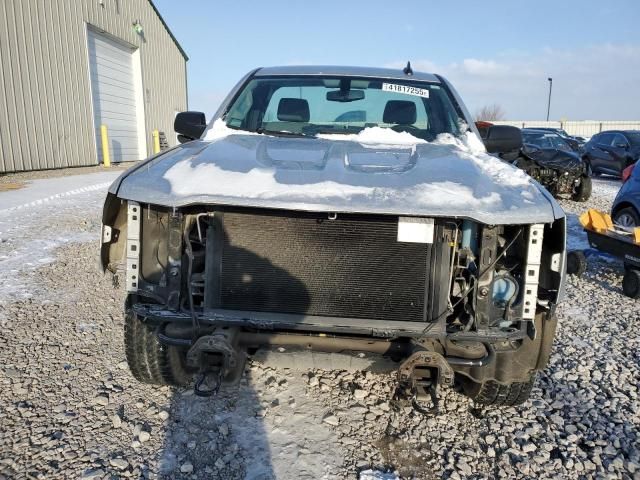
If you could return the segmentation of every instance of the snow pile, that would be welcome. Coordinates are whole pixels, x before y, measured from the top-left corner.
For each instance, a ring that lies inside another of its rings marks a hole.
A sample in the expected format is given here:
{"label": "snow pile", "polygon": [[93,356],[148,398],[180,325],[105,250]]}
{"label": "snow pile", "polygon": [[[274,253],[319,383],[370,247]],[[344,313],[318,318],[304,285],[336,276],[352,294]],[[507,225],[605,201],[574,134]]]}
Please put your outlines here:
{"label": "snow pile", "polygon": [[223,119],[217,119],[205,132],[204,136],[202,138],[203,141],[213,141],[224,138],[230,135],[236,134],[249,135],[259,135],[258,133],[242,130],[238,130],[228,127]]}
{"label": "snow pile", "polygon": [[359,476],[359,480],[400,480],[400,477],[394,472],[389,473],[376,470],[369,469],[360,472]]}
{"label": "snow pile", "polygon": [[76,195],[83,193],[95,191],[104,190],[110,186],[112,182],[107,182],[86,186],[48,196],[40,199],[10,207],[5,209],[1,209],[0,212],[4,212],[22,209],[42,205],[61,198]]}
{"label": "snow pile", "polygon": [[415,197],[417,202],[427,205],[448,205],[454,207],[467,207],[484,208],[501,202],[501,196],[496,192],[492,192],[484,197],[477,197],[471,188],[459,184],[454,182],[446,181],[448,182],[441,182],[421,184],[413,188],[408,196]]}
{"label": "snow pile", "polygon": [[423,144],[428,143],[424,140],[416,137],[407,132],[399,132],[395,131],[390,128],[376,127],[365,128],[356,134],[320,134],[316,137],[329,140],[339,140],[356,142],[366,146],[391,146],[395,147],[402,146],[413,146],[419,144]]}
{"label": "snow pile", "polygon": [[522,170],[518,169],[499,159],[487,153],[483,143],[473,132],[466,132],[462,138],[456,137],[450,134],[440,134],[433,143],[437,145],[450,145],[459,151],[462,157],[470,160],[481,169],[495,180],[499,184],[504,186],[521,187],[528,186],[535,188],[529,176]]}

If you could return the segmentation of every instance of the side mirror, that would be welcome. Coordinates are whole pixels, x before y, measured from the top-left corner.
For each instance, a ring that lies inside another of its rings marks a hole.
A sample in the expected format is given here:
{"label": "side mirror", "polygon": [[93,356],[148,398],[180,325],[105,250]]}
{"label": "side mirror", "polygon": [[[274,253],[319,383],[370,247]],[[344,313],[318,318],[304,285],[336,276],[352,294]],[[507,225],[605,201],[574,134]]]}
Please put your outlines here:
{"label": "side mirror", "polygon": [[625,149],[625,150],[629,148],[628,144],[624,143],[617,143],[615,146],[618,148]]}
{"label": "side mirror", "polygon": [[504,125],[493,125],[487,129],[486,137],[482,139],[486,148],[489,153],[497,153],[508,152],[521,149],[523,144],[522,133],[520,129],[516,127]]}
{"label": "side mirror", "polygon": [[182,143],[200,138],[206,127],[206,118],[203,112],[187,111],[185,112],[181,112],[176,115],[174,122],[174,130],[178,135],[178,140]]}

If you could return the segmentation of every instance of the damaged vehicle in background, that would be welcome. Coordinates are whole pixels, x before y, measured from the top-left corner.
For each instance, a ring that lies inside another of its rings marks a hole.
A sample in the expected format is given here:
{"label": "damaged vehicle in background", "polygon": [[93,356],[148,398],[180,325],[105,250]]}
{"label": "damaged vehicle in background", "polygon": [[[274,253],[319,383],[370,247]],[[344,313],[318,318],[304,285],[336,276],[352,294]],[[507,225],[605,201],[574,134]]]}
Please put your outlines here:
{"label": "damaged vehicle in background", "polygon": [[589,165],[594,174],[602,174],[613,175],[621,178],[625,169],[637,162],[640,158],[640,131],[636,130],[624,130],[616,131],[612,130],[599,133],[593,136],[585,146],[583,158]]}
{"label": "damaged vehicle in background", "polygon": [[589,167],[561,136],[549,131],[528,129],[523,129],[522,132],[524,145],[513,164],[524,170],[533,178],[540,183],[556,197],[569,194],[574,201],[585,202],[591,197],[592,183]]}
{"label": "damaged vehicle in background", "polygon": [[554,133],[561,137],[569,146],[573,151],[580,154],[583,152],[584,146],[586,142],[585,138],[578,136],[569,135],[565,130],[561,128],[541,127],[527,127],[523,128],[523,132],[530,130],[544,131]]}
{"label": "damaged vehicle in background", "polygon": [[196,394],[213,395],[223,383],[232,383],[240,378],[247,357],[325,368],[354,367],[378,371],[391,366],[398,371],[398,398],[410,398],[421,408],[434,407],[437,385],[454,386],[480,404],[515,405],[528,399],[537,372],[547,364],[556,327],[555,309],[562,296],[565,267],[565,215],[552,196],[518,169],[486,153],[521,148],[521,133],[513,127],[491,126],[483,146],[464,104],[450,83],[439,75],[413,72],[409,65],[403,71],[350,67],[280,67],[256,69],[241,79],[206,126],[202,113],[186,112],[176,116],[175,129],[184,143],[129,169],[111,186],[104,206],[101,257],[103,269],[124,276],[126,285],[125,345],[128,364],[137,380],[154,384],[187,385],[195,378]]}

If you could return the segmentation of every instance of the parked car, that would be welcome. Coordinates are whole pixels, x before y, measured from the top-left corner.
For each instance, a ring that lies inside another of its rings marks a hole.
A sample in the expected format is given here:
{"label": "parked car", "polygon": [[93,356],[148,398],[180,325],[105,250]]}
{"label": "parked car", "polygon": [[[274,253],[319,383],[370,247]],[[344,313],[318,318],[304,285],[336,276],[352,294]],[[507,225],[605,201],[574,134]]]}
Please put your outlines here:
{"label": "parked car", "polygon": [[513,163],[539,182],[556,197],[560,195],[570,195],[573,200],[583,202],[590,198],[592,187],[589,169],[587,165],[578,154],[574,152],[564,138],[553,132],[541,130],[522,129],[524,147]]}
{"label": "parked car", "polygon": [[615,199],[612,207],[611,216],[614,222],[619,225],[630,228],[640,227],[640,169],[635,162],[624,170],[622,177],[623,183]]}
{"label": "parked car", "polygon": [[542,127],[528,127],[523,129],[523,131],[530,130],[545,131],[554,133],[558,135],[564,139],[566,143],[570,146],[573,151],[580,153],[582,152],[585,142],[585,138],[578,136],[573,136],[568,134],[565,130],[560,128]]}
{"label": "parked car", "polygon": [[585,145],[583,158],[590,165],[591,169],[594,174],[605,174],[614,175],[620,177],[624,169],[637,161],[640,157],[640,130],[613,130],[599,133],[593,136]]}
{"label": "parked car", "polygon": [[[492,126],[482,144],[469,113],[451,84],[439,75],[387,69],[307,66],[262,68],[252,71],[237,84],[207,126],[202,113],[186,112],[177,115],[174,128],[184,143],[132,167],[111,186],[104,206],[101,257],[103,269],[124,274],[127,293],[124,339],[128,365],[137,380],[155,384],[185,385],[196,375],[196,394],[210,395],[241,376],[246,356],[267,352],[296,365],[305,353],[320,369],[329,366],[307,352],[325,352],[375,370],[390,363],[398,370],[398,393],[429,402],[438,384],[455,385],[478,403],[509,406],[527,400],[537,372],[547,364],[556,326],[555,309],[563,294],[566,216],[552,196],[517,168],[485,153],[521,148],[521,132],[512,126]],[[356,117],[342,113],[363,110]]]}

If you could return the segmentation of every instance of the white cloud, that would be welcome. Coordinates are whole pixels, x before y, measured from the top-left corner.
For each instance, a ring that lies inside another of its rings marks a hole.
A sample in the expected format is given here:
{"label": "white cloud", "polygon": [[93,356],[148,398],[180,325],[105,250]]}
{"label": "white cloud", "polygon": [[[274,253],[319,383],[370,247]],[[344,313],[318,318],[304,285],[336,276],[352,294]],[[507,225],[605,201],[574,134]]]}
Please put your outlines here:
{"label": "white cloud", "polygon": [[[548,77],[554,78],[550,119],[565,118],[572,120],[594,119],[603,120],[640,120],[640,114],[640,45],[614,45],[606,44],[574,50],[546,49],[533,55],[514,51],[491,58],[468,58],[445,64],[438,64],[428,60],[416,60],[411,63],[415,70],[440,73],[450,80],[464,99],[471,113],[484,105],[496,103],[502,106],[510,120],[531,120],[544,119],[546,115],[548,88]],[[387,65],[395,68],[402,68],[407,61],[397,61]]]}

